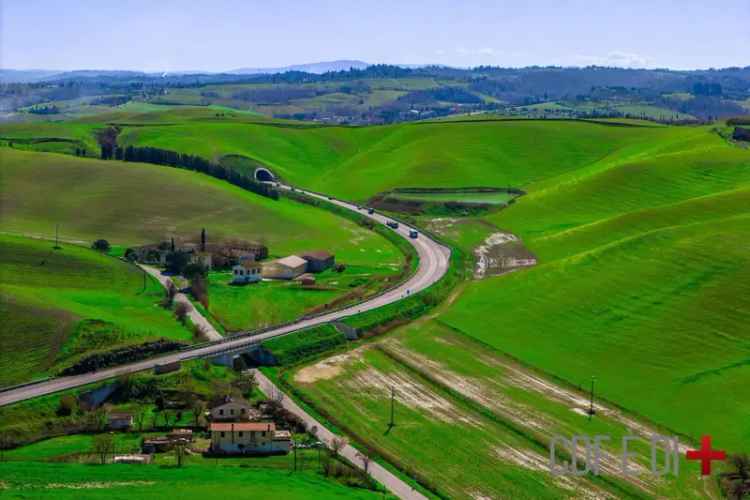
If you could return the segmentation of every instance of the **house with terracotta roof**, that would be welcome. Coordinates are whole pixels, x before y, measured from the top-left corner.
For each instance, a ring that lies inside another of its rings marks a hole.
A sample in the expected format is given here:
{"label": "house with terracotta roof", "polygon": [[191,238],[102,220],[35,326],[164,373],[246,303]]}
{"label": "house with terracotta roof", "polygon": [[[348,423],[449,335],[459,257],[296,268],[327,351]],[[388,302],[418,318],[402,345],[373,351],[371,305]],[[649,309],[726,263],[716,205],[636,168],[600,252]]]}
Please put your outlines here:
{"label": "house with terracotta roof", "polygon": [[291,434],[287,431],[276,429],[276,425],[272,422],[212,422],[209,428],[211,439],[210,453],[217,454],[238,454],[257,455],[286,454],[291,450]]}

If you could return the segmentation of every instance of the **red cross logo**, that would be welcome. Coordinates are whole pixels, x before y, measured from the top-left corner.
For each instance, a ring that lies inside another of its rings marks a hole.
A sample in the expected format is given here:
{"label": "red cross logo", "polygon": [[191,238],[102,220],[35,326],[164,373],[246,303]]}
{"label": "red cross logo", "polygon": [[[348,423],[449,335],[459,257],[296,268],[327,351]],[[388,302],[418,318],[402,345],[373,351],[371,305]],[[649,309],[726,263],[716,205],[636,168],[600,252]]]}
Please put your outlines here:
{"label": "red cross logo", "polygon": [[703,476],[711,474],[711,462],[714,460],[726,460],[726,454],[724,451],[714,450],[711,449],[711,436],[703,436],[701,440],[701,448],[698,450],[688,450],[685,457],[689,460],[701,460],[701,470]]}

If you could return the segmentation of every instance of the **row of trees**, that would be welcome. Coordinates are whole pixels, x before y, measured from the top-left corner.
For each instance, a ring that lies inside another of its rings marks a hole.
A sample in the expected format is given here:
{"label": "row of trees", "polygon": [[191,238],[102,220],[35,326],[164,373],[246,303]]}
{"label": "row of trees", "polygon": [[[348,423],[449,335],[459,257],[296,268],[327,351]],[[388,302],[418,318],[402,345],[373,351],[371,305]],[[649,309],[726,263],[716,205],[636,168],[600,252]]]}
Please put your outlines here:
{"label": "row of trees", "polygon": [[279,199],[279,193],[275,188],[269,185],[255,181],[252,175],[248,175],[209,161],[197,155],[193,155],[152,147],[138,147],[130,146],[122,148],[109,142],[100,142],[102,159],[113,159],[117,160],[158,164],[200,172],[222,180],[225,180],[244,189],[275,200]]}

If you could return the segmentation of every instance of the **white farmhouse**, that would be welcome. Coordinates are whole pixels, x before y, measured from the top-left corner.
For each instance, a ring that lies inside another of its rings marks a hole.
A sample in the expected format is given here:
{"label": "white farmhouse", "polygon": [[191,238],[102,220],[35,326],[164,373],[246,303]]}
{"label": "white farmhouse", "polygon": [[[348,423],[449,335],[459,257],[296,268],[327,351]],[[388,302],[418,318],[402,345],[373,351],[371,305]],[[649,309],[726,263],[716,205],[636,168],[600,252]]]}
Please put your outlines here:
{"label": "white farmhouse", "polygon": [[262,277],[262,268],[260,264],[249,259],[246,259],[241,261],[238,265],[233,266],[232,271],[233,273],[232,284],[246,284],[261,281]]}
{"label": "white farmhouse", "polygon": [[291,450],[291,434],[287,431],[277,431],[274,423],[268,422],[253,422],[221,423],[215,422],[210,424],[211,443],[210,452],[217,454],[251,454],[256,455],[285,454]]}

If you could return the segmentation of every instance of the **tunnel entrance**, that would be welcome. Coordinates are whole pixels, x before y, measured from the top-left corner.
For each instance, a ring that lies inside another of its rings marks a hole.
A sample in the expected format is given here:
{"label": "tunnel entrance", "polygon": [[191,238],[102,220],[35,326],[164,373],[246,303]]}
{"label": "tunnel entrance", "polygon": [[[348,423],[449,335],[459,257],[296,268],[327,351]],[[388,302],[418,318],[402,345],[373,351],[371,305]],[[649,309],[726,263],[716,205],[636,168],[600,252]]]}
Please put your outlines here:
{"label": "tunnel entrance", "polygon": [[275,178],[271,171],[265,168],[257,168],[254,173],[256,181],[261,182],[275,182]]}

